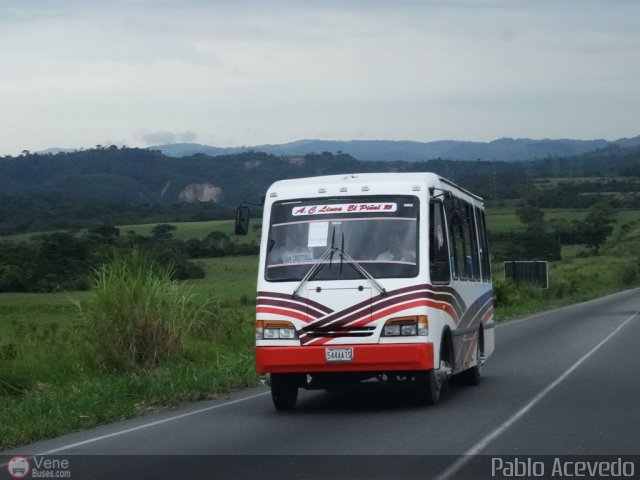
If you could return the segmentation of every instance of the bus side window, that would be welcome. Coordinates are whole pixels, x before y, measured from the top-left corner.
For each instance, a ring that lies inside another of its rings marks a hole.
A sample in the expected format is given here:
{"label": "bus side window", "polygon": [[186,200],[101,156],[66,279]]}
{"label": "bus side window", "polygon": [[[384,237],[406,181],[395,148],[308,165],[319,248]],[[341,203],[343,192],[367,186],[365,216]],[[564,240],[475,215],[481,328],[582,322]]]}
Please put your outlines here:
{"label": "bus side window", "polygon": [[446,224],[444,220],[443,206],[441,202],[432,201],[430,204],[430,215],[429,236],[430,240],[429,255],[430,278],[432,283],[447,284],[450,282],[451,276],[449,254],[449,248],[446,235]]}
{"label": "bus side window", "polygon": [[452,197],[445,199],[446,217],[446,221],[448,225],[449,235],[452,275],[454,279],[464,279],[465,268],[464,266],[466,254],[464,248],[463,223],[459,199]]}
{"label": "bus side window", "polygon": [[476,207],[475,211],[478,230],[480,249],[480,262],[482,270],[482,281],[491,281],[490,259],[489,254],[487,237],[485,216],[485,212]]}
{"label": "bus side window", "polygon": [[474,273],[472,253],[471,234],[471,228],[469,212],[469,204],[464,201],[460,201],[460,207],[461,223],[460,227],[462,231],[463,252],[464,258],[464,275],[468,280],[472,280],[474,277]]}
{"label": "bus side window", "polygon": [[474,212],[474,207],[470,204],[466,204],[467,229],[469,236],[470,244],[468,252],[468,257],[471,263],[471,271],[470,278],[477,281],[481,280],[478,237]]}

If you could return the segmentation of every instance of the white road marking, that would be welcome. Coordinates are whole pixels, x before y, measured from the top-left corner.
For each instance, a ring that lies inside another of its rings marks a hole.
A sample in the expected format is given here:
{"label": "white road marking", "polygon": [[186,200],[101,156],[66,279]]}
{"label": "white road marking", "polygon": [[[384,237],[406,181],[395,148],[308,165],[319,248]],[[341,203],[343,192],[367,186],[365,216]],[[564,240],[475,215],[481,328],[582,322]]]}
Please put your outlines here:
{"label": "white road marking", "polygon": [[639,311],[628,318],[611,333],[577,361],[559,377],[545,388],[528,403],[466,452],[436,479],[439,480],[447,480],[463,468],[467,463],[471,461],[473,456],[478,454],[492,442],[526,414],[550,392],[562,382],[574,371],[638,315]]}
{"label": "white road marking", "polygon": [[582,305],[587,305],[591,303],[597,302],[606,298],[611,298],[629,293],[631,290],[626,290],[614,293],[603,297],[599,297],[582,302],[577,303],[554,308],[540,312],[527,316],[520,318],[512,320],[508,320],[498,323],[496,321],[496,328],[501,327],[513,325],[535,318],[558,312],[558,311]]}
{"label": "white road marking", "polygon": [[[30,458],[38,456],[42,456],[49,455],[73,448],[97,442],[106,439],[137,431],[162,424],[172,421],[195,415],[252,399],[269,394],[271,392],[267,391],[238,399],[193,411],[177,415],[152,422],[127,429],[118,431],[71,444],[29,456]],[[0,464],[0,468],[6,466],[6,464]]]}
{"label": "white road marking", "polygon": [[193,411],[134,427],[124,430],[111,433],[54,449],[35,455],[35,456],[44,455],[48,455],[80,446],[86,445],[92,443],[109,438],[125,434],[144,429],[198,414],[245,401],[269,394],[270,392],[269,391],[230,401],[220,404]]}

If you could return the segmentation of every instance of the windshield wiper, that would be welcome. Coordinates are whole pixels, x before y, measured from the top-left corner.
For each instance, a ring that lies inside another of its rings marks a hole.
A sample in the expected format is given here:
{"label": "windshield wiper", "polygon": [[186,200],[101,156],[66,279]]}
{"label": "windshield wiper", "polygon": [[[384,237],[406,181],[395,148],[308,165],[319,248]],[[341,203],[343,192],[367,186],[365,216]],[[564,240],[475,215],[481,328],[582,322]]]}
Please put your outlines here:
{"label": "windshield wiper", "polygon": [[[318,271],[323,265],[323,261],[329,256],[329,268],[331,268],[333,257],[335,253],[338,249],[335,245],[335,226],[333,229],[331,246],[324,252],[320,258],[309,270],[302,279],[296,288],[293,293],[293,298],[297,298],[300,296],[298,294],[307,281],[309,281]],[[344,239],[344,233],[343,236]]]}
{"label": "windshield wiper", "polygon": [[339,248],[332,246],[327,249],[320,258],[309,270],[302,279],[298,285],[293,292],[292,296],[295,298],[299,297],[299,293],[302,288],[318,271],[323,265],[323,263],[329,256],[333,257],[333,255]]}
{"label": "windshield wiper", "polygon": [[359,272],[362,276],[370,281],[376,288],[381,296],[386,296],[387,292],[385,288],[363,267],[344,250],[344,244],[343,247],[339,249],[341,260],[341,267],[342,265],[343,257],[347,259],[347,260],[355,270]]}
{"label": "windshield wiper", "polygon": [[332,237],[331,247],[332,251],[330,252],[329,265],[329,269],[331,269],[333,260],[333,256],[336,250],[337,250],[335,247],[335,227],[333,228]]}
{"label": "windshield wiper", "polygon": [[340,276],[342,272],[344,257],[349,262],[354,269],[373,284],[381,296],[385,296],[387,292],[385,288],[363,267],[344,250],[344,231],[342,235],[341,247],[335,246],[335,227],[332,236],[332,244],[323,254],[320,258],[308,271],[294,290],[292,294],[293,298],[299,298],[299,293],[304,285],[315,276],[315,275],[324,264],[323,262],[329,257],[329,268],[331,268],[334,254],[338,252],[340,256]]}
{"label": "windshield wiper", "polygon": [[[344,258],[341,254],[340,261],[340,267],[339,272],[340,276],[342,275],[343,267],[343,258]],[[344,252],[344,232],[342,232],[342,238],[340,251]]]}

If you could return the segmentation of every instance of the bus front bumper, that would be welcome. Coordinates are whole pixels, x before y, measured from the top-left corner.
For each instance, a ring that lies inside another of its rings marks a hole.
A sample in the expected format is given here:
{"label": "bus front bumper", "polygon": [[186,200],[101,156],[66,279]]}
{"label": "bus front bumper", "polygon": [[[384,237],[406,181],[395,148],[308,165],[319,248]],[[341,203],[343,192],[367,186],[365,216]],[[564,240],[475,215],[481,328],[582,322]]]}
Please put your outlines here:
{"label": "bus front bumper", "polygon": [[[274,346],[256,348],[256,370],[258,374],[273,373],[303,373],[326,372],[376,372],[428,370],[434,368],[432,343],[425,343],[415,344],[384,344],[280,347]],[[352,349],[352,361],[328,361],[327,349],[344,349]]]}

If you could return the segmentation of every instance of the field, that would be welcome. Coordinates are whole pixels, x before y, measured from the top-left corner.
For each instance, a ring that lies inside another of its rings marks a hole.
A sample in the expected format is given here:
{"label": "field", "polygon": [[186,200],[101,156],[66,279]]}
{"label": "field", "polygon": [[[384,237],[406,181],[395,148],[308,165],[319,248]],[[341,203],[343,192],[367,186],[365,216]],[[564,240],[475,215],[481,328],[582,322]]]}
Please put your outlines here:
{"label": "field", "polygon": [[536,188],[544,190],[554,188],[561,184],[600,185],[604,185],[611,184],[616,185],[623,182],[630,183],[636,183],[640,182],[640,178],[631,176],[623,177],[622,176],[616,177],[606,176],[608,177],[561,177],[539,178],[534,179],[533,182]]}
{"label": "field", "polygon": [[249,304],[255,301],[258,260],[258,256],[242,256],[240,257],[226,257],[195,260],[205,269],[206,275],[204,279],[185,282],[198,294],[204,296],[212,296],[224,305]]}
{"label": "field", "polygon": [[[92,292],[75,292],[48,294],[0,294],[0,449],[6,448],[183,403],[218,395],[228,390],[254,384],[258,380],[253,368],[254,309],[258,260],[256,256],[195,259],[207,271],[204,279],[184,282],[183,286],[198,298],[211,301],[215,335],[209,330],[195,332],[188,340],[186,356],[179,361],[173,361],[147,372],[110,373],[95,367],[85,335],[85,323],[77,308],[92,300]],[[563,260],[552,263],[550,274],[551,287],[547,290],[528,286],[516,288],[504,281],[501,264],[493,265],[496,308],[496,318],[503,319],[559,305],[585,300],[640,284],[640,211],[623,211],[618,214],[616,232],[599,257],[585,256],[582,246],[563,246]],[[177,224],[176,238],[204,237],[216,228],[230,235],[233,226],[232,221]],[[489,211],[487,223],[491,232],[523,228],[512,210]],[[582,219],[586,212],[576,210],[546,211],[546,218]],[[149,233],[153,225],[121,226],[123,234],[132,229],[139,233]]]}
{"label": "field", "polygon": [[[65,292],[63,293],[0,293],[0,334],[9,329],[12,324],[32,325],[44,328],[51,325],[75,326],[80,324],[75,303],[87,301],[91,292]],[[193,293],[201,297],[211,297],[221,305],[234,306],[253,302],[255,297],[257,269],[257,256],[243,256],[200,259],[194,260],[205,269],[206,275],[204,279],[183,282]]]}
{"label": "field", "polygon": [[[253,218],[251,224],[250,233],[246,236],[241,236],[235,237],[234,232],[234,220],[222,220],[199,222],[174,222],[170,224],[176,226],[176,230],[172,232],[174,238],[181,240],[187,240],[193,238],[202,239],[212,232],[217,231],[223,232],[229,236],[234,236],[239,242],[248,243],[252,241],[259,242],[259,227],[262,219]],[[138,225],[121,225],[116,228],[120,228],[120,235],[125,235],[130,232],[140,235],[147,236],[151,235],[151,231],[156,224],[142,224]],[[25,241],[38,233],[26,233],[0,237],[0,240],[15,241]]]}
{"label": "field", "polygon": [[[489,231],[497,233],[511,231],[520,231],[524,230],[524,225],[514,213],[514,209],[496,209],[487,211],[487,227]],[[575,220],[582,220],[586,217],[587,210],[575,209],[565,209],[561,210],[555,209],[543,209],[545,216],[545,221],[549,221],[555,219],[571,222]],[[640,219],[640,210],[618,210],[614,232],[614,234],[625,224],[629,224]]]}
{"label": "field", "polygon": [[[220,231],[230,236],[234,236],[234,220],[217,220],[219,221],[195,222],[179,222],[173,223],[177,228],[173,233],[174,238],[181,240],[187,240],[191,238],[195,238],[202,239],[214,231]],[[122,234],[132,231],[137,234],[147,236],[151,234],[151,230],[155,225],[146,224],[144,225],[128,225],[118,226]],[[236,237],[239,241],[248,242],[252,240],[259,241],[257,234],[258,230],[252,227],[249,234],[245,237]],[[253,219],[252,226],[261,224],[259,220]]]}
{"label": "field", "polygon": [[[177,227],[172,233],[175,239],[186,240],[193,238],[202,239],[214,231],[219,231],[235,238],[239,241],[245,243],[253,241],[259,243],[259,237],[261,222],[261,218],[252,218],[250,233],[244,237],[233,236],[234,220],[224,220],[201,222],[176,222],[171,224]],[[520,221],[518,217],[514,214],[515,206],[489,208],[487,212],[487,226],[490,232],[520,231],[524,229],[524,225]],[[562,219],[570,222],[576,220],[583,220],[586,215],[587,211],[582,209],[544,209],[545,220]],[[149,236],[155,224],[142,224],[140,225],[124,225],[118,226],[121,235],[126,235],[129,231],[141,235]],[[640,219],[640,210],[618,210],[616,229],[627,223]],[[30,233],[1,237],[0,240],[19,241],[26,240],[37,233]]]}

